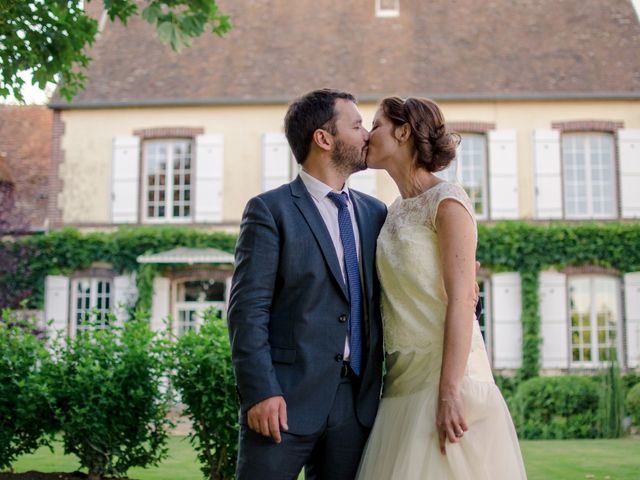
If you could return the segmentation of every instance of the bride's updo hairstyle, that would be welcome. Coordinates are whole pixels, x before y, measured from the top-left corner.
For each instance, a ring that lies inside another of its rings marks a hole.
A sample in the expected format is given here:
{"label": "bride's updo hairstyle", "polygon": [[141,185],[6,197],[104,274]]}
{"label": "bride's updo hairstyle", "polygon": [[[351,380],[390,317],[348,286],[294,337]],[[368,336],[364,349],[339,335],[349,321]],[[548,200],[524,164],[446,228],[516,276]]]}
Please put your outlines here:
{"label": "bride's updo hairstyle", "polygon": [[396,126],[400,126],[406,123],[410,125],[411,131],[417,151],[417,167],[432,172],[440,171],[446,168],[456,156],[456,149],[461,139],[457,133],[447,131],[443,115],[437,104],[432,100],[421,98],[408,98],[404,100],[398,97],[388,97],[381,102],[381,106],[386,117]]}

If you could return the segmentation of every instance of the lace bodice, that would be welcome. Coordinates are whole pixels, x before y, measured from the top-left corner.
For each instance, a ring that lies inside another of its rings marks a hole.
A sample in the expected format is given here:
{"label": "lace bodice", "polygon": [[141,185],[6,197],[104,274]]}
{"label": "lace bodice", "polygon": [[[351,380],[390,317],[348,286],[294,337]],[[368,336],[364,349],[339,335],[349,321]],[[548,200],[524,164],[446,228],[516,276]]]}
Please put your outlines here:
{"label": "lace bodice", "polygon": [[475,221],[471,201],[461,186],[447,182],[442,182],[415,197],[404,199],[398,198],[391,206],[377,242],[377,268],[382,288],[381,305],[384,330],[385,349],[389,353],[397,352],[432,351],[437,354],[442,349],[444,325],[447,301],[442,275],[436,227],[436,217],[439,205],[445,199],[454,199],[463,205]]}

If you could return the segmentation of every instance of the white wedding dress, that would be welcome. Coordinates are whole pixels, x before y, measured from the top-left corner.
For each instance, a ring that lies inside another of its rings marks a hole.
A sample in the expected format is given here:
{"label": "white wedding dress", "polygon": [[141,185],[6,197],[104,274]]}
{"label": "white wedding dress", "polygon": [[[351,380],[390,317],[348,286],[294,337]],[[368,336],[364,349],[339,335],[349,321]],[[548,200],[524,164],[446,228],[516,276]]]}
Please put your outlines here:
{"label": "white wedding dress", "polygon": [[459,443],[446,443],[446,456],[440,453],[435,425],[447,298],[444,288],[435,223],[438,206],[443,199],[452,198],[459,202],[474,216],[469,198],[462,187],[443,181],[416,197],[396,200],[391,207],[377,242],[377,267],[382,289],[381,300],[385,347],[387,353],[383,395],[375,423],[363,455],[358,473],[358,480],[486,480],[524,480],[526,476],[515,430],[505,402],[494,381],[478,323],[473,321],[472,343],[462,386],[465,419],[469,428]]}

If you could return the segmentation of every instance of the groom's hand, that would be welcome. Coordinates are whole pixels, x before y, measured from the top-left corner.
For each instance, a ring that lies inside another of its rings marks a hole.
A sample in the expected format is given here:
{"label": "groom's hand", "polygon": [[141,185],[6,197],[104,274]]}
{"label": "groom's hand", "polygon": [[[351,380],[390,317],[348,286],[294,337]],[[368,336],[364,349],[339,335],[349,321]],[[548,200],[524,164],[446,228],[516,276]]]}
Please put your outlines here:
{"label": "groom's hand", "polygon": [[282,396],[275,396],[266,399],[256,404],[249,409],[247,413],[248,425],[252,430],[265,436],[270,437],[277,443],[281,443],[281,438],[280,429],[288,431],[286,402]]}

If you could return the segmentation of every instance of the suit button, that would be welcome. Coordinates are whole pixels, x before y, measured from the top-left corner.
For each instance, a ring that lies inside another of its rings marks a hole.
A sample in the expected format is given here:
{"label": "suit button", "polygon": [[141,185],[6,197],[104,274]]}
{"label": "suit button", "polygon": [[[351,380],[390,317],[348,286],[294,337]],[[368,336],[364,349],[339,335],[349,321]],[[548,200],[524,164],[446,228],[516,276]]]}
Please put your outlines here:
{"label": "suit button", "polygon": [[341,315],[340,315],[338,319],[340,323],[345,323],[347,320],[347,315],[343,314]]}
{"label": "suit button", "polygon": [[344,357],[343,358],[343,354],[338,354],[335,356],[335,360],[338,362],[342,362]]}

